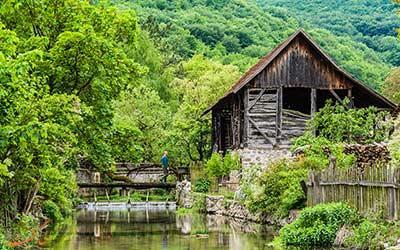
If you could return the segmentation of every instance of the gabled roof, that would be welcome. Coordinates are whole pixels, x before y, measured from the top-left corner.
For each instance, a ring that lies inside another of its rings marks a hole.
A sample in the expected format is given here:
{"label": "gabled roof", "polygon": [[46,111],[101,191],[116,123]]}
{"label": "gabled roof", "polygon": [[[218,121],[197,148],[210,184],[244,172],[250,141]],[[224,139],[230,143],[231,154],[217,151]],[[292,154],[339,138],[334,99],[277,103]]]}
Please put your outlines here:
{"label": "gabled roof", "polygon": [[207,109],[203,114],[207,113],[220,104],[220,102],[229,96],[235,94],[239,91],[265,69],[296,37],[303,36],[317,52],[333,66],[333,68],[346,77],[356,86],[360,87],[386,104],[393,109],[397,106],[386,98],[378,93],[374,90],[363,83],[338,66],[331,57],[326,54],[323,50],[306,32],[301,29],[299,29],[286,40],[273,49],[270,53],[263,57],[254,65],[240,78],[238,82],[231,87],[231,89],[226,92],[223,97],[218,100],[215,104]]}

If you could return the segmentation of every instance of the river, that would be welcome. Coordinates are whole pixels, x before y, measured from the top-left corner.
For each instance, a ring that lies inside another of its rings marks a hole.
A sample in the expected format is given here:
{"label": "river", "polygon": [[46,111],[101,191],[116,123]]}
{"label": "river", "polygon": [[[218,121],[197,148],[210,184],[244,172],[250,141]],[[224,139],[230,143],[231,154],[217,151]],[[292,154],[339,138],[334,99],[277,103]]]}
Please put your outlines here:
{"label": "river", "polygon": [[192,214],[178,215],[174,207],[170,208],[157,206],[142,206],[133,208],[102,207],[101,209],[94,207],[77,210],[74,215],[72,222],[65,227],[55,241],[51,244],[50,249],[61,250],[67,249],[72,250],[112,250],[116,249],[137,250],[148,250],[169,249],[173,250],[190,249],[196,250],[205,249],[230,249],[234,250],[259,249],[273,249],[267,245],[272,241],[274,230],[260,225],[234,220],[219,216]]}

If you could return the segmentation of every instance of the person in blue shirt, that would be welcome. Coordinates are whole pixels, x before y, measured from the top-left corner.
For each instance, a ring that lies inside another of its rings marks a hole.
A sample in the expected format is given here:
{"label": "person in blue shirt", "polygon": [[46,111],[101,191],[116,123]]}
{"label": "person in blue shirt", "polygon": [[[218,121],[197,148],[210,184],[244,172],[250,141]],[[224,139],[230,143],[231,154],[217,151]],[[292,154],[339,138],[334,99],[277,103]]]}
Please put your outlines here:
{"label": "person in blue shirt", "polygon": [[167,156],[168,155],[168,151],[164,151],[163,154],[162,159],[161,157],[161,162],[163,169],[164,176],[163,178],[163,182],[167,182],[166,181],[168,174],[169,160]]}

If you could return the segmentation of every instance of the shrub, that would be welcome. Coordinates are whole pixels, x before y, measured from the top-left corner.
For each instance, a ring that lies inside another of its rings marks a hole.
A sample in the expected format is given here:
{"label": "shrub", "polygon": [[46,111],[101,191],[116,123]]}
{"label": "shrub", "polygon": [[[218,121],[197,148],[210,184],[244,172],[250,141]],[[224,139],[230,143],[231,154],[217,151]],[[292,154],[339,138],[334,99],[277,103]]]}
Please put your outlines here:
{"label": "shrub", "polygon": [[355,247],[358,249],[370,249],[370,248],[374,249],[378,249],[383,237],[387,234],[387,228],[383,224],[375,223],[367,219],[363,219],[361,223],[353,227],[353,235],[347,239],[344,243],[350,247]]}
{"label": "shrub", "polygon": [[292,149],[293,152],[301,148],[304,158],[302,163],[304,168],[310,170],[321,170],[329,166],[329,157],[335,157],[336,161],[336,166],[340,168],[347,168],[353,166],[356,160],[355,156],[346,154],[343,151],[343,145],[339,143],[332,142],[326,138],[321,136],[315,137],[310,132],[306,132],[305,134],[297,138],[294,142]]}
{"label": "shrub", "polygon": [[304,209],[300,214],[300,216],[292,223],[283,227],[280,231],[280,238],[285,245],[295,245],[299,246],[303,245],[312,246],[328,246],[333,244],[337,233],[341,226],[345,224],[351,225],[358,217],[356,212],[346,204],[340,203],[332,203],[330,204],[322,204],[312,207]]}
{"label": "shrub", "polygon": [[[251,178],[254,174],[250,174],[250,178],[245,178],[242,182],[241,184],[244,195],[243,199],[246,206],[253,212],[262,212],[274,215],[277,217],[285,217],[291,209],[300,208],[304,207],[305,194],[300,183],[307,177],[307,170],[303,168],[301,162],[294,162],[287,160],[282,160],[277,162],[270,164],[265,172],[258,177]],[[250,183],[250,184],[243,182],[244,180]]]}
{"label": "shrub", "polygon": [[202,193],[206,193],[209,192],[211,184],[211,181],[209,179],[205,178],[200,178],[195,181],[194,190],[196,192]]}
{"label": "shrub", "polygon": [[50,200],[47,200],[43,202],[43,214],[53,221],[56,222],[58,222],[62,220],[63,218],[63,216],[61,212],[59,206],[58,208],[57,204]]}
{"label": "shrub", "polygon": [[12,249],[7,246],[7,241],[5,235],[4,236],[3,232],[0,231],[0,250],[7,250]]}
{"label": "shrub", "polygon": [[17,214],[12,227],[11,228],[11,232],[7,232],[10,237],[8,240],[11,242],[20,242],[30,238],[33,240],[28,244],[30,245],[35,244],[39,237],[39,234],[37,233],[39,229],[39,220],[31,215],[21,214]]}
{"label": "shrub", "polygon": [[194,211],[199,212],[205,212],[206,210],[206,196],[203,194],[199,193],[195,193],[194,195],[193,193],[193,204],[191,209]]}
{"label": "shrub", "polygon": [[393,125],[389,122],[385,122],[385,117],[389,114],[386,112],[380,112],[374,107],[355,109],[350,109],[345,106],[350,100],[345,100],[345,105],[339,104],[334,105],[331,101],[327,102],[324,108],[320,109],[309,123],[309,130],[311,131],[316,130],[319,136],[324,137],[333,142],[360,143],[380,142],[388,138],[389,132]]}
{"label": "shrub", "polygon": [[240,165],[239,158],[237,154],[233,154],[228,152],[224,157],[217,153],[213,153],[210,159],[206,162],[205,167],[205,169],[209,177],[219,177],[228,176],[231,171],[237,169],[239,169]]}

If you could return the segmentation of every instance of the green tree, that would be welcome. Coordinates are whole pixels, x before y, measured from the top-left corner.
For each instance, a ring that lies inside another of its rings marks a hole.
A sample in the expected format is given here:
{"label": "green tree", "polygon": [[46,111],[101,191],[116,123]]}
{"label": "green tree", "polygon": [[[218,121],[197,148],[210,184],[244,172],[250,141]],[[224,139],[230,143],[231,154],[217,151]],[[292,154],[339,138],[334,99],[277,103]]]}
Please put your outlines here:
{"label": "green tree", "polygon": [[202,115],[206,108],[213,104],[239,77],[239,73],[237,68],[233,66],[225,65],[207,59],[203,56],[195,56],[190,60],[182,64],[182,72],[178,72],[181,76],[173,81],[171,85],[180,103],[178,110],[174,116],[173,120],[170,144],[172,150],[179,159],[188,159],[192,161],[201,161],[209,157],[210,153],[210,130],[211,126],[209,117]]}
{"label": "green tree", "polygon": [[158,162],[167,140],[167,132],[171,122],[171,113],[167,105],[159,96],[156,91],[142,85],[128,92],[124,93],[120,101],[116,103],[115,125],[133,129],[136,131],[137,135],[134,140],[138,145],[139,151],[135,153],[136,157],[146,162]]}
{"label": "green tree", "polygon": [[383,94],[389,98],[393,101],[397,103],[400,103],[400,68],[397,68],[393,70],[387,78],[385,82],[385,84],[383,88]]}

